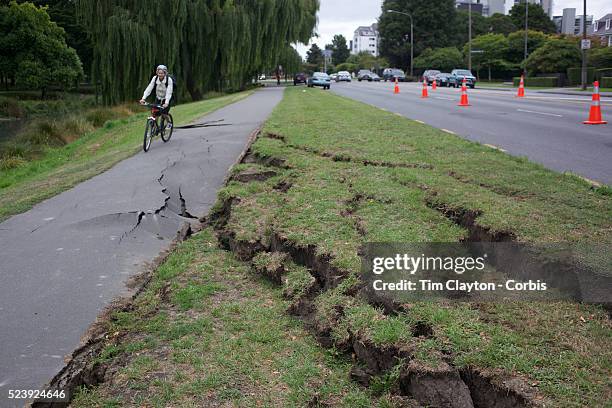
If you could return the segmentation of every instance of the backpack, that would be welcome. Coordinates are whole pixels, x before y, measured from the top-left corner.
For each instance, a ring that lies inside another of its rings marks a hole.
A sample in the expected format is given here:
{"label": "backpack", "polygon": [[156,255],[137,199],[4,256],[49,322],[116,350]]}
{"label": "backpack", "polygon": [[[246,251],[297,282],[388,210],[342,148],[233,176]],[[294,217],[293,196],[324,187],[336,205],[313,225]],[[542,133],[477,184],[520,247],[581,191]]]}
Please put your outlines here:
{"label": "backpack", "polygon": [[[168,86],[168,78],[171,78],[173,82],[173,91],[172,96],[169,103],[169,106],[173,106],[177,105],[178,97],[178,89],[177,82],[175,76],[171,74],[167,74],[166,77],[165,81],[165,85]],[[152,92],[153,95],[156,95],[156,84],[157,86],[156,82]]]}

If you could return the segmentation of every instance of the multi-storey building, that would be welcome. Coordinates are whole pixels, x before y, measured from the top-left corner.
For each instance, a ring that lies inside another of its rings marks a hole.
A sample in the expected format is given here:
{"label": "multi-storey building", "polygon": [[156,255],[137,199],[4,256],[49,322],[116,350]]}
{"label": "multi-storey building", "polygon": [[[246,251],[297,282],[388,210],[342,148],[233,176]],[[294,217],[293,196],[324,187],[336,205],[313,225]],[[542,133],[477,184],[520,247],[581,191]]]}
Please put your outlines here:
{"label": "multi-storey building", "polygon": [[378,48],[379,40],[378,25],[375,23],[370,26],[359,26],[354,32],[353,40],[351,42],[351,54],[357,54],[361,52],[368,52],[375,56],[378,56]]}

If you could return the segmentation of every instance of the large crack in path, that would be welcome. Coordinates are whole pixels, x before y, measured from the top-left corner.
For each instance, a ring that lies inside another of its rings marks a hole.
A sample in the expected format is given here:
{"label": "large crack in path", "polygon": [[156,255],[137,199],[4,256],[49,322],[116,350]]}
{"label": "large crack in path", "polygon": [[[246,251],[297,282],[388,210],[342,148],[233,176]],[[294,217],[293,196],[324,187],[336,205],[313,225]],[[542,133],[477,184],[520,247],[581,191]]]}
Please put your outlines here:
{"label": "large crack in path", "polygon": [[[263,89],[246,98],[206,116],[207,122],[224,119],[233,126],[180,129],[167,144],[155,139],[148,153],[140,153],[118,164],[109,170],[0,224],[0,246],[3,252],[0,273],[0,407],[20,406],[24,401],[7,400],[8,389],[40,389],[65,366],[65,361],[84,340],[88,328],[113,299],[134,294],[125,284],[133,277],[147,270],[148,265],[171,246],[182,227],[207,214],[231,166],[242,153],[252,132],[259,127],[282,97],[282,89]],[[208,142],[202,143],[201,135],[205,135]]]}

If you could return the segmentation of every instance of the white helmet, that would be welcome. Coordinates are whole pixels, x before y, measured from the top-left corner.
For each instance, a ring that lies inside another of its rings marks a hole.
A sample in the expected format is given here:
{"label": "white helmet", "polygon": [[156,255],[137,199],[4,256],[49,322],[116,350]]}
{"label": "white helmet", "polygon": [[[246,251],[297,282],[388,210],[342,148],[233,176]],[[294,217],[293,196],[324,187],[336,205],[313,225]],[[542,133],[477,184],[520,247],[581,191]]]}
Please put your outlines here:
{"label": "white helmet", "polygon": [[164,71],[166,73],[168,72],[168,68],[165,65],[161,64],[163,65],[158,65],[156,69],[156,71],[160,70],[160,69]]}

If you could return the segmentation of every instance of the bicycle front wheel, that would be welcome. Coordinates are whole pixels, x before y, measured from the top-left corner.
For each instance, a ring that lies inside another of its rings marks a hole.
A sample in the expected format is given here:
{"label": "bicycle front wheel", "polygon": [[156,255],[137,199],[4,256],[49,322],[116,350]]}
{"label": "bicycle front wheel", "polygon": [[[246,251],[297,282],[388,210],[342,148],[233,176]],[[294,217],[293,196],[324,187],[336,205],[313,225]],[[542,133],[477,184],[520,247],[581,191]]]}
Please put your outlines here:
{"label": "bicycle front wheel", "polygon": [[154,120],[150,119],[146,123],[143,141],[143,149],[145,153],[149,150],[153,136],[154,136],[156,125]]}
{"label": "bicycle front wheel", "polygon": [[170,139],[172,135],[173,131],[173,118],[171,114],[167,114],[168,120],[162,119],[161,126],[162,128],[161,133],[161,137],[164,142],[168,142]]}

